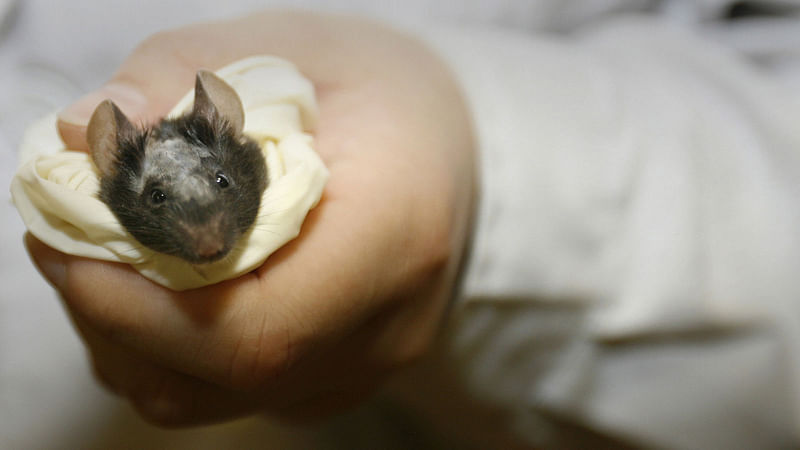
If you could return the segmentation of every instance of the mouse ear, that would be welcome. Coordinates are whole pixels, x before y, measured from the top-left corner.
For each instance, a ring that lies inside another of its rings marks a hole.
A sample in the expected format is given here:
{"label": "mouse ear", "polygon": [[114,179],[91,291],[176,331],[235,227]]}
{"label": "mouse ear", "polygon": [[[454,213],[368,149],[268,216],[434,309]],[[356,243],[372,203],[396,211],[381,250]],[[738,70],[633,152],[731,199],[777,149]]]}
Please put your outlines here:
{"label": "mouse ear", "polygon": [[107,99],[97,106],[89,122],[87,130],[87,140],[91,156],[102,177],[114,175],[118,151],[118,136],[125,134],[135,133],[135,128],[124,114],[111,100]]}
{"label": "mouse ear", "polygon": [[215,119],[224,118],[230,123],[236,133],[241,133],[244,125],[244,113],[240,98],[232,87],[212,72],[204,70],[197,71],[193,113],[203,115],[213,123]]}

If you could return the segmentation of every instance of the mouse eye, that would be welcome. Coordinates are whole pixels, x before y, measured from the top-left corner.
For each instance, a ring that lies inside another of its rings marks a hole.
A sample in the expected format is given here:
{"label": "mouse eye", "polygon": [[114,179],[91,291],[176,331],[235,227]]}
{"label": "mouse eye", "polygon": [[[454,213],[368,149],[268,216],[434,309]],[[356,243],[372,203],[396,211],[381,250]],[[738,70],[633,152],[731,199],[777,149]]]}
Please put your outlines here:
{"label": "mouse eye", "polygon": [[167,196],[161,190],[157,189],[153,189],[150,194],[151,201],[155,204],[159,204],[164,202],[166,200]]}
{"label": "mouse eye", "polygon": [[229,181],[227,177],[223,174],[221,173],[217,173],[216,176],[215,180],[216,184],[222,188],[225,188],[229,186]]}

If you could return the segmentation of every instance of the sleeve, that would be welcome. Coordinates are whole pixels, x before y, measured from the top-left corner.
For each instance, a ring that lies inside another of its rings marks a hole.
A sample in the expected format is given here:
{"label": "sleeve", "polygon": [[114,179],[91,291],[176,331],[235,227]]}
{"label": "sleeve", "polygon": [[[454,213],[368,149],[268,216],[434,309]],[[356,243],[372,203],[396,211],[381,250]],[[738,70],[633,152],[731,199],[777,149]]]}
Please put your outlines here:
{"label": "sleeve", "polygon": [[686,31],[643,19],[624,19],[582,34],[556,39],[533,35],[459,29],[431,31],[426,38],[449,62],[463,86],[471,108],[481,150],[482,195],[471,259],[464,281],[463,295],[454,309],[446,348],[457,364],[460,379],[472,394],[508,412],[508,429],[527,442],[556,448],[568,441],[575,424],[634,444],[671,448],[763,448],[798,444],[800,424],[800,279],[795,275],[800,265],[800,126],[800,99],[726,49]]}

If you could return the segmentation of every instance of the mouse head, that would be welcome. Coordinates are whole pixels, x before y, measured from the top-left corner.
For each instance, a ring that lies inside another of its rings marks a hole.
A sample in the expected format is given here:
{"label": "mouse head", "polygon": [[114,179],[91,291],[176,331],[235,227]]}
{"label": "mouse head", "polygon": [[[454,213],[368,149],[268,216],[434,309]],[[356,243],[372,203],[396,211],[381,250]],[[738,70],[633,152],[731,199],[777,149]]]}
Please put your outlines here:
{"label": "mouse head", "polygon": [[164,119],[154,127],[141,129],[135,126],[112,101],[106,100],[97,107],[89,123],[87,134],[90,152],[101,178],[100,198],[107,204],[123,226],[141,243],[155,250],[180,257],[192,263],[204,263],[218,260],[227,255],[238,239],[254,222],[266,184],[266,168],[260,146],[243,135],[244,116],[240,99],[234,90],[211,72],[201,71],[197,74],[193,109],[176,119]]}

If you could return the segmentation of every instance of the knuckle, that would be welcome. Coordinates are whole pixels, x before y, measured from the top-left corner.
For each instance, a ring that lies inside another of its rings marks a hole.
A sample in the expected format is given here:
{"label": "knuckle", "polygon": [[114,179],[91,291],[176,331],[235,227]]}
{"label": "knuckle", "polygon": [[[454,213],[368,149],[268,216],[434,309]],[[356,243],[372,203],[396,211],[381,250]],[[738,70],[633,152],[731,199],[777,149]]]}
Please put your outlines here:
{"label": "knuckle", "polygon": [[147,422],[160,427],[169,428],[176,427],[186,424],[190,420],[191,406],[191,400],[181,393],[181,389],[164,377],[142,384],[136,389],[129,393],[129,399],[136,410]]}
{"label": "knuckle", "polygon": [[432,343],[432,339],[426,336],[424,337],[417,337],[407,340],[404,344],[397,347],[389,364],[387,369],[392,371],[402,369],[413,365],[420,361],[430,350]]}
{"label": "knuckle", "polygon": [[413,260],[417,261],[417,275],[423,278],[427,275],[437,275],[446,270],[452,263],[456,255],[449,217],[442,217],[437,213],[433,213],[416,223],[425,223],[424,228],[418,228],[410,247],[415,251]]}
{"label": "knuckle", "polygon": [[176,428],[184,423],[177,409],[174,405],[160,401],[140,401],[134,403],[134,407],[142,418],[149,423],[156,426],[164,428]]}
{"label": "knuckle", "polygon": [[175,37],[176,32],[173,30],[166,30],[162,31],[159,31],[148,36],[137,45],[132,54],[135,56],[144,54],[148,54],[154,51],[158,51],[163,50],[164,46],[168,46],[175,41],[176,35]]}
{"label": "knuckle", "polygon": [[[196,68],[194,63],[198,58],[202,58],[208,48],[210,38],[201,27],[193,26],[179,28],[157,32],[149,36],[139,43],[132,53],[131,58],[137,65],[144,64],[150,67],[163,67],[170,64],[185,68],[191,68],[193,72]],[[165,56],[169,58],[165,62]]]}
{"label": "knuckle", "polygon": [[445,270],[449,265],[453,256],[453,249],[449,230],[441,230],[436,232],[429,240],[426,251],[425,266],[429,273],[439,273]]}
{"label": "knuckle", "polygon": [[114,393],[120,393],[122,390],[121,384],[104,365],[95,359],[93,359],[90,365],[91,371],[96,380],[104,387],[108,390]]}
{"label": "knuckle", "polygon": [[[133,77],[141,82],[140,77],[149,77],[150,73],[139,73],[142,67],[148,68],[155,67],[167,67],[173,65],[182,66],[187,65],[186,53],[198,53],[197,45],[193,44],[196,40],[195,34],[183,29],[156,32],[139,43],[131,54],[126,67],[137,73]],[[116,77],[132,76],[129,72],[121,71]]]}

